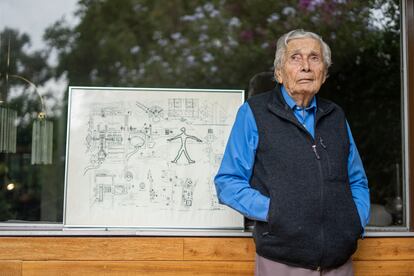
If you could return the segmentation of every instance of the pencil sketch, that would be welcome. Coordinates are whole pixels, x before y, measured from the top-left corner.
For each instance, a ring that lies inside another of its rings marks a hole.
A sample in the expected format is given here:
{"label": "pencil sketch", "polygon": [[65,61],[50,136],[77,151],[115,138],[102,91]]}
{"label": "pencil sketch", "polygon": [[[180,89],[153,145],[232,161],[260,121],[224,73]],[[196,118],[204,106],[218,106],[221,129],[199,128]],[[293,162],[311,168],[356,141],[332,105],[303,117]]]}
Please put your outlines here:
{"label": "pencil sketch", "polygon": [[238,107],[242,99],[242,91],[196,91],[131,89],[127,90],[96,88],[81,88],[73,87],[70,91],[71,104],[69,118],[68,148],[65,205],[65,226],[91,226],[185,228],[214,228],[243,227],[243,218],[232,210],[218,203],[213,181],[214,176],[220,164],[226,142]]}
{"label": "pencil sketch", "polygon": [[181,133],[171,138],[167,139],[167,141],[172,141],[178,139],[180,140],[181,144],[177,154],[174,160],[170,162],[175,163],[177,163],[178,160],[181,156],[183,152],[189,164],[194,163],[196,162],[190,158],[187,148],[187,139],[192,139],[198,142],[202,142],[203,141],[193,135],[189,135],[186,133],[186,129],[187,128],[183,127],[181,128],[180,129]]}

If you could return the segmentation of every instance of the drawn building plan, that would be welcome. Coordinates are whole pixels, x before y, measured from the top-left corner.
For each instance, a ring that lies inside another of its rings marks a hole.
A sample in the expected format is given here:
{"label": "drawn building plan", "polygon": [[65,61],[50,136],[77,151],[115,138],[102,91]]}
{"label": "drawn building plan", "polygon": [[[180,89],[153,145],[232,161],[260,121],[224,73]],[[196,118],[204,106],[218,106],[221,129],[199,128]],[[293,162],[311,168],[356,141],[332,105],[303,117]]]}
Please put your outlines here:
{"label": "drawn building plan", "polygon": [[243,217],[234,211],[218,202],[213,180],[220,164],[227,140],[238,109],[243,99],[243,91],[235,90],[201,90],[69,87],[68,133],[65,190],[65,227],[132,227],[157,228],[243,228]]}

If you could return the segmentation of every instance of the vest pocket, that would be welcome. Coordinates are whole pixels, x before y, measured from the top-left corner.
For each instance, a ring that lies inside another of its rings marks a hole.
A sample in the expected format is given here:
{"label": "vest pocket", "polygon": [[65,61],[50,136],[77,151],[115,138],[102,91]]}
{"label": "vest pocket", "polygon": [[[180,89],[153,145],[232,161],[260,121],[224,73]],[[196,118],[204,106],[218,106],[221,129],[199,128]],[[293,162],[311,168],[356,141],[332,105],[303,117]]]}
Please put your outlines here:
{"label": "vest pocket", "polygon": [[270,200],[268,216],[268,224],[269,228],[267,232],[263,233],[264,234],[271,235],[273,234],[275,230],[274,227],[276,215],[275,216],[276,208],[275,203],[276,205],[274,194],[271,190],[270,195]]}
{"label": "vest pocket", "polygon": [[363,230],[363,228],[361,222],[360,216],[356,205],[354,201],[352,201],[353,216],[354,220],[355,230],[358,235],[358,238],[360,238],[362,234]]}
{"label": "vest pocket", "polygon": [[268,218],[268,231],[270,236],[273,235],[279,235],[281,231],[283,232],[284,225],[282,225],[284,220],[285,220],[284,215],[282,212],[284,206],[282,206],[280,200],[278,200],[277,193],[276,191],[270,191],[270,202]]}

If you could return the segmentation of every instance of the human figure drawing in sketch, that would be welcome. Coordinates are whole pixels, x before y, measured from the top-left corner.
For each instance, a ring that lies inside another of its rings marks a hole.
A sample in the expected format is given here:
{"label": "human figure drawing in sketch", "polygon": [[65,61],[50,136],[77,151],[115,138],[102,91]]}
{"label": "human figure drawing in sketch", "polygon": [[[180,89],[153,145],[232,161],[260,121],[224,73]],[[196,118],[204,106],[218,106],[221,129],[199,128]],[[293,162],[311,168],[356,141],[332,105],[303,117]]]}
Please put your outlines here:
{"label": "human figure drawing in sketch", "polygon": [[174,160],[170,162],[174,163],[178,163],[177,162],[183,153],[184,153],[185,157],[186,157],[189,164],[194,163],[195,163],[195,161],[191,159],[188,153],[186,143],[187,143],[187,139],[192,139],[197,141],[198,142],[202,142],[202,140],[194,136],[186,134],[186,129],[187,128],[183,127],[180,129],[181,131],[182,132],[174,137],[167,139],[167,141],[171,141],[176,139],[180,139],[181,143],[180,149],[179,149],[177,154]]}

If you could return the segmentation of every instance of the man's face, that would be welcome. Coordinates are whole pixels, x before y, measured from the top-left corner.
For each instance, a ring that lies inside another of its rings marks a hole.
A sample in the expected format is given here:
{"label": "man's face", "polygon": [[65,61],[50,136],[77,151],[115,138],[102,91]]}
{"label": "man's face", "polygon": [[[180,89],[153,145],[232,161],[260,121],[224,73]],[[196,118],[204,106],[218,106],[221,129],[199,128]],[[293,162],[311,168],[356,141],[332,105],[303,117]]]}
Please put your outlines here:
{"label": "man's face", "polygon": [[276,79],[285,86],[290,95],[301,94],[312,96],[316,94],[319,90],[326,78],[325,67],[323,60],[322,49],[319,41],[311,38],[300,38],[298,39],[294,39],[288,42],[287,47],[281,68],[275,70]]}

